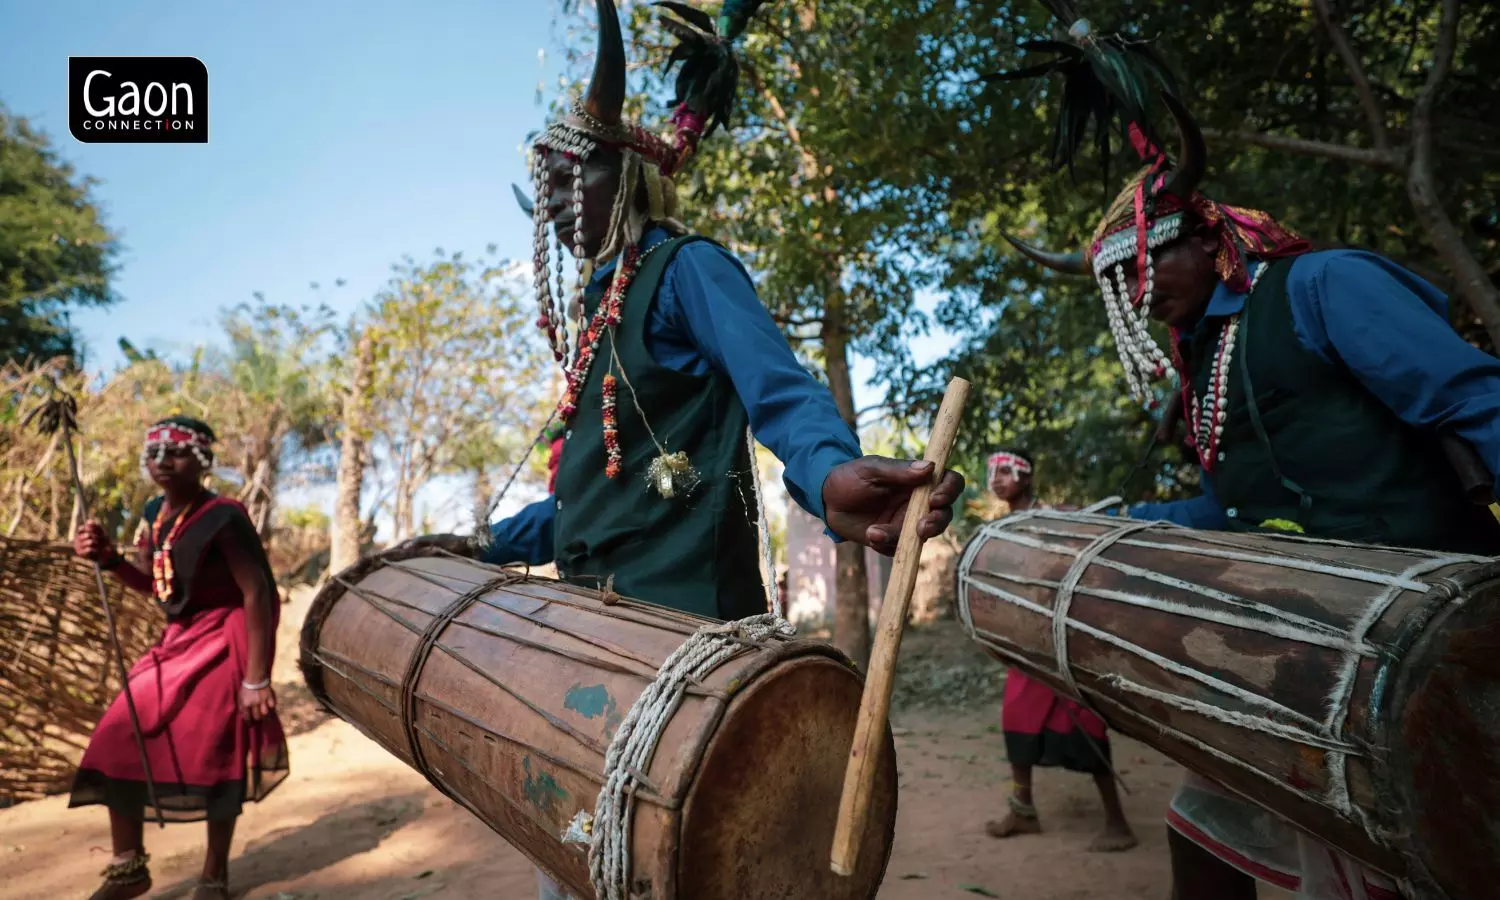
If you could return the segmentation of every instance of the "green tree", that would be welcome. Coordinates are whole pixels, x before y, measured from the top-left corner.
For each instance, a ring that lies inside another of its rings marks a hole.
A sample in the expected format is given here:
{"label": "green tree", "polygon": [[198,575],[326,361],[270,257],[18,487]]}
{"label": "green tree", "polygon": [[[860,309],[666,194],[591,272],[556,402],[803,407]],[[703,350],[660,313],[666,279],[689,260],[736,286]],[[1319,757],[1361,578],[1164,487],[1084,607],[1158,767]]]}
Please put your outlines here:
{"label": "green tree", "polygon": [[[1023,41],[1053,36],[1055,22],[1036,0],[916,0],[788,0],[763,7],[744,42],[745,66],[734,134],[706,139],[683,190],[690,226],[728,242],[756,275],[761,297],[806,359],[824,373],[845,417],[854,418],[848,360],[867,355],[887,390],[887,412],[903,430],[925,435],[943,385],[956,372],[975,382],[954,458],[975,481],[994,442],[1024,443],[1040,456],[1045,499],[1081,503],[1121,489],[1150,440],[1153,414],[1128,402],[1095,285],[1040,271],[1009,248],[1002,231],[1060,248],[1079,247],[1136,160],[1116,138],[1107,183],[1098,178],[1100,159],[1070,177],[1050,164],[1058,84],[1040,79],[984,87],[976,76],[1037,62],[1018,48]],[[1500,112],[1500,9],[1491,4],[1412,4],[1397,0],[1285,3],[1261,0],[1235,6],[1116,0],[1078,0],[1096,29],[1153,37],[1180,77],[1191,108],[1212,137],[1208,195],[1267,210],[1324,245],[1361,245],[1389,255],[1458,295],[1455,322],[1473,338],[1486,336],[1485,280],[1494,281],[1494,245],[1466,224],[1495,217],[1500,181],[1492,139]],[[660,79],[668,49],[645,4],[635,8],[637,86],[654,97],[670,96]],[[1193,469],[1173,450],[1158,453],[1126,488],[1131,496],[1175,497],[1192,487]],[[958,336],[955,352],[927,367],[914,365],[906,345],[936,323]],[[923,288],[943,298],[930,322],[913,301]],[[859,655],[851,603],[841,644]]]}
{"label": "green tree", "polygon": [[209,362],[236,391],[231,396],[237,409],[222,412],[241,426],[221,435],[220,461],[236,468],[244,479],[239,495],[257,528],[265,536],[272,525],[277,491],[282,483],[289,457],[326,445],[332,438],[330,427],[335,417],[327,363],[334,318],[328,307],[274,305],[257,292],[252,302],[238,304],[221,316],[227,347],[210,352]]}
{"label": "green tree", "polygon": [[523,304],[517,269],[505,263],[465,259],[461,253],[445,254],[439,249],[430,263],[418,263],[409,257],[394,268],[394,277],[367,310],[368,333],[375,348],[369,424],[372,450],[388,474],[396,538],[410,537],[416,523],[415,496],[436,475],[463,472],[476,479],[476,493],[489,491],[490,474],[527,446],[549,411],[549,361],[528,309]]}
{"label": "green tree", "polygon": [[0,104],[0,361],[77,355],[78,347],[67,316],[71,308],[105,306],[118,300],[109,288],[117,248],[116,236],[105,226],[91,191],[96,182],[76,175],[71,165],[61,160],[47,137]]}

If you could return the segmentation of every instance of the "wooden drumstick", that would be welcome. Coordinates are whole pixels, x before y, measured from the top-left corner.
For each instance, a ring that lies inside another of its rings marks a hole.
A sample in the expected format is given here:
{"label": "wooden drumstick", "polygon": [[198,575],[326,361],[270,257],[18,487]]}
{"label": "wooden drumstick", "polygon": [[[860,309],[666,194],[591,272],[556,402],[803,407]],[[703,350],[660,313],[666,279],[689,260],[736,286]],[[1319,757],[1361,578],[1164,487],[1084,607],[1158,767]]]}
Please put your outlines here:
{"label": "wooden drumstick", "polygon": [[944,473],[970,385],[965,379],[954,377],[946,389],[924,459],[934,464],[933,481],[914,489],[903,521],[889,581],[880,613],[842,794],[831,857],[831,870],[845,877],[853,873],[864,832],[888,719],[896,661],[909,606],[919,569],[922,541],[917,532],[918,522],[928,508],[930,493]]}

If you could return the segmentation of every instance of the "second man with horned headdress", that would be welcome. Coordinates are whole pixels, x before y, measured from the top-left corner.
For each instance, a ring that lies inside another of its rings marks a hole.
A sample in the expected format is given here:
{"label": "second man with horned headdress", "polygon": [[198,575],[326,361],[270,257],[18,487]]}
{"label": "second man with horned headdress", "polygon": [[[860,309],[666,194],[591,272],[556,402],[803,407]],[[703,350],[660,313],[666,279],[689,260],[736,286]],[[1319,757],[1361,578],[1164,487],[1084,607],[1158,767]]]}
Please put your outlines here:
{"label": "second man with horned headdress", "polygon": [[[1026,71],[1062,71],[1070,77],[1065,97],[1103,99],[1094,109],[1121,113],[1127,133],[1146,164],[1110,205],[1082,253],[1054,254],[1013,241],[1027,256],[1052,268],[1098,280],[1131,392],[1148,401],[1156,379],[1174,379],[1187,417],[1188,439],[1204,474],[1204,494],[1191,500],[1131,507],[1130,516],[1213,530],[1294,532],[1313,537],[1494,556],[1500,552],[1500,527],[1482,507],[1471,503],[1445,449],[1456,437],[1467,441],[1491,472],[1500,472],[1500,361],[1465,342],[1447,321],[1447,298],[1429,283],[1386,258],[1360,250],[1318,250],[1263,211],[1216,202],[1197,189],[1206,168],[1206,142],[1160,61],[1139,42],[1115,35],[1098,36],[1062,2],[1050,2],[1077,45],[1047,44],[1072,59]],[[1189,775],[1168,812],[1176,899],[1247,900],[1256,896],[1255,879],[1270,882],[1308,899],[1397,897],[1393,881],[1205,778]],[[1136,54],[1155,70],[1181,140],[1175,165],[1150,136],[1139,100],[1154,93],[1132,74]],[[1491,853],[1486,837],[1455,826],[1452,852]],[[1150,332],[1152,320],[1166,326],[1171,338],[1164,350]],[[1076,107],[1063,117],[1077,123],[1083,112]],[[1472,886],[1473,897],[1492,890],[1486,884]]]}

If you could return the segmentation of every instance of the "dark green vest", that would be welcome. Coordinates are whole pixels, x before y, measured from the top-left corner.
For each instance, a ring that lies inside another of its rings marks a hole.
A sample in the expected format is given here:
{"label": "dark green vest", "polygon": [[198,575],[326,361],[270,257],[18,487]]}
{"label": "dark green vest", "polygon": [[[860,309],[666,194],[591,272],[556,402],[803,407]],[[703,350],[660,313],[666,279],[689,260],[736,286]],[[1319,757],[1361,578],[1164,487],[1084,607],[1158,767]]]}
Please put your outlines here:
{"label": "dark green vest", "polygon": [[[1211,482],[1233,530],[1252,531],[1269,519],[1297,522],[1308,536],[1487,555],[1500,552],[1500,528],[1487,510],[1469,503],[1434,433],[1405,424],[1347,371],[1304,348],[1296,335],[1286,286],[1293,259],[1275,261],[1245,303],[1229,373],[1228,413]],[[1206,319],[1181,346],[1198,397],[1205,394],[1224,319]]]}
{"label": "dark green vest", "polygon": [[[765,612],[768,605],[759,570],[755,499],[747,435],[748,417],[731,382],[723,375],[691,376],[660,366],[644,345],[646,325],[667,265],[682,245],[705,238],[690,236],[669,240],[649,252],[626,295],[621,323],[614,332],[614,349],[625,377],[616,371],[618,438],[623,460],[622,474],[608,480],[602,426],[602,379],[611,368],[610,336],[601,334],[598,351],[566,437],[556,476],[555,558],[562,577],[599,587],[612,576],[614,591],[631,598],[720,619],[734,619]],[[701,480],[691,495],[665,499],[646,482],[647,467],[660,453],[650,433],[670,452],[685,451]],[[602,298],[602,291],[586,296],[586,310],[591,317]]]}

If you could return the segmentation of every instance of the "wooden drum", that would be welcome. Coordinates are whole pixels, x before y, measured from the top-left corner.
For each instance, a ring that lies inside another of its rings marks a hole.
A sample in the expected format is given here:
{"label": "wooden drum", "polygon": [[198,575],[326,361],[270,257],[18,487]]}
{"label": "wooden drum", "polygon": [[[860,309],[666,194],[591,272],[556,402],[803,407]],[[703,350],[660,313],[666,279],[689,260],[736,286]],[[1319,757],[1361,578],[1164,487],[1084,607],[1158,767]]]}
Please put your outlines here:
{"label": "wooden drum", "polygon": [[[897,788],[893,745],[889,735],[857,873],[846,879],[830,873],[828,858],[863,682],[849,660],[828,644],[731,629],[687,641],[711,620],[429,550],[385,553],[362,562],[334,578],[315,599],[302,633],[302,666],[309,688],[323,704],[426,776],[440,791],[462,804],[578,898],[606,898],[708,900],[719,898],[874,898],[892,848]],[[690,674],[679,689],[666,689],[657,672],[671,658]],[[662,726],[654,747],[641,743],[653,720]],[[631,709],[645,691],[651,701]]]}
{"label": "wooden drum", "polygon": [[1157,749],[1398,881],[1412,897],[1461,899],[1495,895],[1500,869],[1500,566],[1488,559],[1282,536],[1213,533],[1084,513],[1030,511],[988,524],[970,541],[960,561],[958,595],[961,619],[973,638],[1000,657],[1097,710],[1111,727]]}

